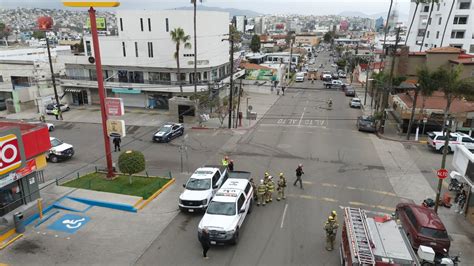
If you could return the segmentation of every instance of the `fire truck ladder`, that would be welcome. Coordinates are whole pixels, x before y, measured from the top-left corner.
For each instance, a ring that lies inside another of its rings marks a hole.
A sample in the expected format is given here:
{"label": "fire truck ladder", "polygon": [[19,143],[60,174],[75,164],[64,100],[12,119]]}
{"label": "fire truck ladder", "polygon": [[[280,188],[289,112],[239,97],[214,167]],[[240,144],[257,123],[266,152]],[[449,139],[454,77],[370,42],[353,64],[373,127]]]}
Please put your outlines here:
{"label": "fire truck ladder", "polygon": [[346,216],[349,220],[348,226],[350,231],[351,241],[354,248],[355,254],[358,259],[360,264],[365,265],[375,265],[375,259],[372,251],[370,235],[366,221],[366,216],[364,212],[358,208],[354,208],[349,207],[345,208]]}

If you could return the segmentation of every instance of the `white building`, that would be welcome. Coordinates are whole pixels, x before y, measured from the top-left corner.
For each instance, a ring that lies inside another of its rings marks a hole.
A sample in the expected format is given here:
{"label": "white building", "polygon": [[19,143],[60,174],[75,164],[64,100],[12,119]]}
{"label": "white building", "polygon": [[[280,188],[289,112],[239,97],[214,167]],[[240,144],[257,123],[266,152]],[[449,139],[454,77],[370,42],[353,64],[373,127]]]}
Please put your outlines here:
{"label": "white building", "polygon": [[240,32],[245,32],[246,24],[247,26],[247,21],[246,16],[234,16],[234,21],[236,30]]}
{"label": "white building", "polygon": [[[425,31],[426,24],[428,23],[425,39],[422,49],[422,51],[432,48],[444,46],[451,46],[463,49],[468,53],[474,54],[474,0],[440,0],[440,3],[434,5],[434,9],[430,20],[428,20],[430,9],[430,4],[420,4],[416,12],[414,21],[407,43],[411,51],[419,51]],[[415,10],[416,5],[412,0],[409,18],[411,19]],[[451,7],[453,8],[450,15]]]}
{"label": "white building", "polygon": [[[5,110],[8,106],[8,111],[16,113],[28,109],[35,109],[39,112],[43,112],[45,105],[51,102],[54,95],[50,68],[48,56],[46,48],[31,48],[23,49],[12,48],[0,50],[0,110]],[[71,54],[70,46],[59,46],[51,49],[51,54],[54,71],[57,77],[64,72],[64,64],[59,63],[57,59],[58,55]]]}
{"label": "white building", "polygon": [[[119,97],[123,98],[125,106],[168,109],[168,99],[180,93],[178,80],[176,60],[174,56],[176,47],[170,36],[170,32],[179,27],[192,38],[188,41],[193,45],[193,11],[126,11],[117,11],[118,36],[100,36],[99,40],[105,86],[109,97]],[[207,90],[209,86],[224,79],[230,73],[229,60],[229,43],[221,39],[228,38],[229,13],[223,12],[197,11],[197,40],[198,56],[197,67],[198,91]],[[61,86],[67,94],[69,101],[74,104],[99,104],[99,98],[96,77],[95,64],[88,61],[94,54],[90,35],[84,38],[86,55],[78,56],[63,57],[66,67],[66,77],[61,80]],[[194,48],[185,48],[181,43],[180,56],[181,82],[185,95],[190,95],[194,90],[193,82],[194,78]]]}

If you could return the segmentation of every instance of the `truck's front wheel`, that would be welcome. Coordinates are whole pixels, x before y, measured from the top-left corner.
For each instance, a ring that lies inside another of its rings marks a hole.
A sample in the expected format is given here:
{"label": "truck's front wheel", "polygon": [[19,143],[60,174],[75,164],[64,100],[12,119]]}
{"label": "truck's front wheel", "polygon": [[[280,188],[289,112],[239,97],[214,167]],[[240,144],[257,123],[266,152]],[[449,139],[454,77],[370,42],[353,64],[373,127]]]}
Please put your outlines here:
{"label": "truck's front wheel", "polygon": [[234,234],[232,242],[232,245],[236,245],[238,243],[239,237],[239,229],[238,226]]}

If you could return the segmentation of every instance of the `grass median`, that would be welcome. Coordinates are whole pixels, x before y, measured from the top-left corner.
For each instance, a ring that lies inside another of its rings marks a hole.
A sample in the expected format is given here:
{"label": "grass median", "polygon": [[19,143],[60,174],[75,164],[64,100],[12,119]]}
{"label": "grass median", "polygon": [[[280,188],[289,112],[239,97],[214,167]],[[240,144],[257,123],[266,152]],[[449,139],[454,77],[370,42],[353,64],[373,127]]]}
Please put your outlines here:
{"label": "grass median", "polygon": [[171,180],[167,178],[156,177],[134,176],[132,177],[133,181],[132,184],[129,184],[129,175],[118,175],[112,180],[108,180],[105,173],[95,172],[83,176],[63,184],[63,186],[106,192],[129,195],[141,197],[146,200],[163,186]]}

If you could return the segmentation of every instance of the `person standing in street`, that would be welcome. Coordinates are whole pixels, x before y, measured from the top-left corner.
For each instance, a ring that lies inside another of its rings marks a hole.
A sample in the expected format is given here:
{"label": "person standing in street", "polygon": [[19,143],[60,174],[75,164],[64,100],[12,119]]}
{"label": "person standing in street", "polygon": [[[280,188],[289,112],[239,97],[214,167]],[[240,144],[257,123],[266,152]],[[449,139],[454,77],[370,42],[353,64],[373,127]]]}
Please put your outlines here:
{"label": "person standing in street", "polygon": [[272,202],[273,193],[275,188],[275,184],[272,179],[272,176],[269,176],[268,179],[266,186],[267,190],[266,199],[266,203],[268,203]]}
{"label": "person standing in street", "polygon": [[326,250],[331,251],[334,249],[334,244],[337,233],[338,225],[336,221],[334,220],[333,216],[329,216],[328,220],[326,221],[324,225],[324,229],[326,232]]}
{"label": "person standing in street", "polygon": [[59,120],[59,110],[56,106],[52,111],[53,115],[55,116],[56,120]]}
{"label": "person standing in street", "polygon": [[263,178],[260,182],[259,186],[257,188],[257,206],[260,206],[261,203],[264,207],[266,204],[265,198],[266,192],[266,184],[265,186],[264,181]]}
{"label": "person standing in street", "polygon": [[301,183],[300,184],[300,188],[303,189],[302,180],[302,175],[304,174],[303,167],[302,169],[303,165],[301,164],[299,164],[296,170],[296,179],[293,185],[296,186],[297,182]]}
{"label": "person standing in street", "polygon": [[118,151],[121,151],[121,146],[120,148],[121,142],[121,138],[119,137],[114,137],[113,139],[114,149],[116,153],[118,149]]}
{"label": "person standing in street", "polygon": [[337,212],[334,210],[333,210],[330,215],[331,216],[332,216],[334,221],[337,223]]}
{"label": "person standing in street", "polygon": [[228,167],[229,171],[234,171],[234,161],[232,160],[230,160],[227,167]]}
{"label": "person standing in street", "polygon": [[286,178],[285,178],[283,173],[280,173],[280,178],[277,183],[277,190],[278,194],[277,201],[280,201],[280,199],[286,199],[285,193],[286,183]]}
{"label": "person standing in street", "polygon": [[204,228],[202,231],[201,238],[199,239],[201,243],[203,250],[203,258],[205,259],[209,259],[209,257],[207,255],[208,249],[209,251],[211,244],[210,246],[209,232],[207,228]]}
{"label": "person standing in street", "polygon": [[228,167],[229,162],[229,158],[230,157],[226,156],[222,159],[222,166],[227,167]]}

